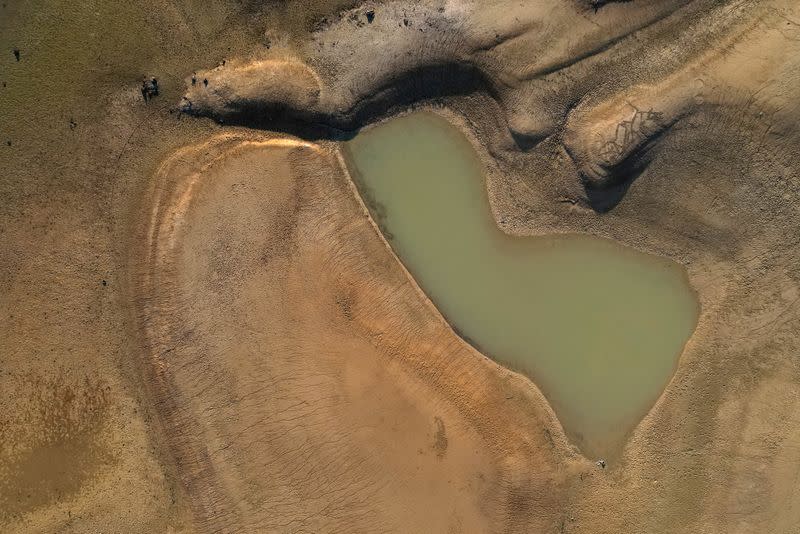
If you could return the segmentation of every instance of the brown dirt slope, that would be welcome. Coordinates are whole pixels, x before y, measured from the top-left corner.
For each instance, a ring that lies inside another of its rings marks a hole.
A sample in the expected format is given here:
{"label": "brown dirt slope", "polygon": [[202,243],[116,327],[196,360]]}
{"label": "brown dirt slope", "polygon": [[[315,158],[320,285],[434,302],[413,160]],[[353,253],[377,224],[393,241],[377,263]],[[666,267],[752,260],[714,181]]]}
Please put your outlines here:
{"label": "brown dirt slope", "polygon": [[458,339],[397,263],[372,224],[341,167],[335,149],[283,138],[250,140],[227,135],[178,153],[163,167],[154,186],[155,208],[140,257],[147,259],[139,292],[158,409],[199,526],[204,529],[401,531],[494,530],[550,525],[558,519],[564,482],[575,461],[546,403],[528,381],[505,371]]}
{"label": "brown dirt slope", "polygon": [[[792,533],[800,529],[798,484],[800,372],[796,361],[800,340],[798,64],[800,17],[796,3],[786,0],[642,0],[595,5],[581,1],[316,2],[302,14],[297,3],[165,1],[53,2],[7,2],[0,7],[0,195],[0,530],[13,532],[170,531],[637,532]],[[420,103],[441,106],[470,137],[486,165],[487,185],[497,225],[513,234],[589,231],[684,263],[703,306],[700,323],[667,390],[606,470],[597,469],[574,450],[534,385],[478,355],[451,332],[387,249],[353,193],[330,138]],[[140,85],[156,76],[161,94],[145,102]],[[241,131],[230,124],[297,134],[305,138]],[[178,101],[182,109],[217,121],[195,121],[174,109]]]}

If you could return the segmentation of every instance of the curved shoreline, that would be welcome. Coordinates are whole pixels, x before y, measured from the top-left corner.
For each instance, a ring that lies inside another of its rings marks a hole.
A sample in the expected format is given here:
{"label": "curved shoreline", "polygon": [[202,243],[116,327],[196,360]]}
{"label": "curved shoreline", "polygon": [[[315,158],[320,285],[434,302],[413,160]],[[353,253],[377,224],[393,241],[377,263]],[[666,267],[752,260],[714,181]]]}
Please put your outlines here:
{"label": "curved shoreline", "polygon": [[[607,461],[616,460],[624,443],[624,437],[636,427],[643,416],[647,414],[654,403],[662,395],[679,363],[683,348],[692,332],[687,332],[679,347],[675,348],[675,352],[670,351],[670,370],[658,388],[649,394],[637,413],[625,418],[625,422],[609,423],[605,433],[598,433],[598,428],[596,424],[589,424],[590,420],[598,418],[602,419],[602,412],[593,412],[590,404],[585,404],[583,409],[579,408],[575,403],[570,401],[561,390],[553,381],[558,375],[553,372],[552,365],[541,368],[546,362],[554,359],[541,354],[536,358],[523,358],[524,349],[516,343],[506,346],[506,350],[500,351],[497,344],[498,340],[494,341],[494,349],[490,350],[487,346],[480,345],[475,341],[481,339],[485,342],[492,337],[491,333],[484,330],[478,335],[480,328],[478,323],[473,322],[472,326],[477,331],[462,330],[467,326],[463,322],[473,315],[464,310],[463,305],[456,304],[461,300],[461,295],[469,293],[468,287],[462,287],[460,291],[453,293],[453,288],[447,290],[443,287],[449,287],[447,282],[438,278],[434,279],[430,278],[431,269],[436,270],[430,262],[434,261],[447,263],[452,261],[449,254],[424,261],[420,264],[419,257],[415,254],[410,255],[418,259],[413,263],[418,276],[423,276],[423,281],[416,281],[417,285],[423,286],[427,288],[426,294],[432,299],[434,294],[438,291],[446,291],[447,299],[440,292],[438,305],[446,308],[439,311],[458,335],[477,350],[497,361],[506,368],[510,368],[527,376],[545,393],[552,406],[559,415],[562,425],[566,426],[573,444],[577,445],[587,457],[598,456],[603,457]],[[355,183],[364,203],[369,205],[371,218],[384,234],[385,238],[391,239],[394,232],[391,227],[386,227],[387,222],[382,219],[384,202],[389,210],[394,210],[394,219],[396,224],[401,224],[396,221],[407,220],[408,214],[414,213],[413,217],[416,219],[431,209],[429,200],[420,202],[420,212],[413,206],[406,203],[392,206],[391,198],[388,193],[384,190],[380,209],[376,208],[369,187],[370,181],[360,178],[357,163],[352,159],[351,150],[352,141],[342,145],[340,150],[343,154],[351,180]],[[691,312],[694,317],[691,331],[693,331],[699,311],[699,304],[696,299],[697,292],[691,285],[688,274],[683,267],[667,258],[643,253],[632,248],[626,247],[613,240],[599,238],[586,233],[572,233],[568,234],[558,234],[558,241],[553,240],[554,236],[541,236],[541,238],[548,238],[553,245],[559,245],[565,241],[574,243],[574,239],[591,240],[599,240],[599,242],[591,248],[599,247],[598,253],[604,250],[606,244],[620,249],[618,253],[636,263],[644,262],[650,267],[657,270],[666,268],[677,273],[679,278],[685,282],[685,286],[690,294],[694,296],[694,302],[698,309]],[[476,168],[473,172],[459,166],[461,172],[469,175],[464,177],[469,179],[460,187],[472,189],[476,188],[480,193],[480,203],[487,205],[478,207],[470,205],[469,211],[476,210],[480,212],[479,219],[492,226],[496,229],[496,237],[510,235],[502,232],[496,225],[497,221],[491,218],[486,192],[486,178],[480,168]],[[388,165],[404,165],[403,160],[389,160],[395,162],[391,164],[386,162],[378,168],[372,166],[370,172],[379,174],[371,178],[380,182],[379,175],[385,172],[392,176],[392,181],[399,181],[404,180],[415,181],[418,172],[432,180],[436,180],[442,173],[446,175],[449,164],[441,167],[436,167],[436,171],[421,169],[416,167],[401,176],[396,172],[389,169],[383,170]],[[414,111],[414,115],[427,114],[433,117],[439,117],[445,122],[440,126],[447,129],[444,135],[458,137],[458,144],[471,152],[470,156],[464,155],[465,159],[478,162],[477,154],[469,144],[468,140],[445,117],[449,114],[433,111],[422,111],[418,108]],[[405,235],[405,240],[399,236],[400,241],[388,243],[393,249],[398,246],[402,246],[405,251],[410,254],[415,247],[414,242],[418,239],[424,240],[423,232],[418,226],[413,234],[418,237],[412,241],[408,241],[408,234]],[[530,236],[525,237],[521,236],[512,236],[510,241],[505,239],[499,240],[510,245],[514,244],[514,250],[520,250],[534,247],[536,242],[532,241]],[[452,187],[444,197],[441,192],[431,193],[439,195],[444,203],[460,203],[465,201]],[[468,267],[463,267],[469,270],[475,278],[474,283],[483,286],[490,283],[489,279],[480,278],[485,274],[482,270],[473,271]],[[473,309],[485,306],[492,307],[491,302],[480,298],[478,302],[472,301],[473,305],[467,307]],[[544,319],[541,314],[536,314],[537,306],[532,302],[536,300],[532,294],[530,299],[531,306],[528,312],[533,313],[540,321]],[[464,242],[463,246],[468,247],[474,246],[481,247],[485,246],[483,239],[478,238],[477,241]],[[442,155],[443,161],[449,161],[456,166],[460,161],[451,161],[452,157],[457,157],[461,154],[457,152],[452,155],[448,153]],[[579,424],[576,419],[577,415],[584,411],[595,414],[585,419]],[[459,269],[461,264],[472,264],[471,260],[465,259],[450,266],[450,270]],[[408,255],[403,259],[403,253],[395,250],[395,254],[399,261],[404,263],[411,260]],[[576,379],[583,371],[579,368],[589,364],[588,360],[575,366]],[[420,150],[427,155],[423,156],[428,160],[432,157],[430,151],[426,152],[424,144],[419,146],[413,151]],[[419,127],[424,127],[432,120],[420,115],[419,119]],[[423,256],[430,258],[435,257],[435,251],[428,248],[424,248]],[[549,344],[549,352],[554,351],[562,357],[568,356],[558,351],[557,345]],[[402,137],[395,140],[403,146],[400,150],[409,155],[409,149],[405,147]],[[574,305],[579,307],[582,305],[576,295],[566,297],[568,301],[576,299]],[[497,297],[501,302],[505,299],[511,299],[511,291]],[[598,402],[612,391],[601,393],[594,396]],[[427,195],[424,185],[420,191],[412,186],[418,195]],[[452,208],[443,206],[442,213],[450,216]],[[467,225],[460,228],[461,231],[477,231],[472,227]],[[531,258],[517,256],[516,261],[529,262]],[[501,314],[504,306],[510,305],[510,300],[494,312]],[[536,338],[531,338],[526,341],[532,346],[536,346]],[[606,347],[602,353],[609,354],[614,352],[611,347]],[[587,346],[580,348],[588,354],[594,350]],[[462,323],[460,329],[453,321],[459,317]],[[538,279],[535,277],[527,282],[534,285],[538,284]],[[409,126],[406,126],[404,131],[410,136],[415,130],[409,130]],[[590,271],[595,268],[589,263],[582,264]],[[371,125],[368,130],[360,135],[369,135],[369,130],[379,125]],[[462,215],[458,220],[466,225],[467,221]],[[558,276],[558,273],[540,274],[544,276]],[[600,306],[600,303],[587,303],[587,306]],[[522,361],[515,361],[510,354],[516,354],[515,358],[521,358]],[[536,266],[530,263],[529,268],[536,272]],[[454,227],[447,233],[455,233],[459,231]],[[498,268],[505,264],[501,263],[491,263]],[[376,148],[384,155],[386,148]],[[636,367],[635,361],[629,361],[630,366]],[[584,382],[584,387],[591,388],[590,384]],[[504,285],[500,284],[497,288],[502,291]],[[621,429],[613,428],[619,425],[625,426]],[[479,184],[472,184],[473,180],[478,180]],[[485,253],[492,254],[491,247]],[[520,287],[518,291],[525,291],[525,287]],[[612,313],[624,313],[623,309]],[[401,121],[405,119],[395,118],[394,121]],[[635,394],[631,399],[640,399]],[[441,225],[447,225],[446,221],[441,221]],[[580,284],[580,280],[575,280],[574,284]],[[519,309],[519,313],[526,313],[523,309]],[[439,217],[434,225],[439,225]],[[514,323],[509,316],[509,324]],[[641,377],[646,376],[647,373],[642,372]],[[451,253],[458,254],[455,248]],[[544,250],[539,251],[548,257]],[[603,263],[602,255],[598,260]],[[406,271],[412,277],[407,266]],[[544,372],[546,368],[550,368],[549,372]],[[397,187],[390,190],[397,192]],[[437,191],[435,186],[430,190]],[[426,172],[434,172],[426,176]],[[495,231],[489,233],[495,236]],[[572,250],[572,245],[566,248]],[[657,347],[653,347],[656,354]],[[370,146],[369,141],[364,141]],[[458,213],[457,207],[454,213]],[[616,283],[609,279],[610,283]],[[609,361],[608,365],[614,365]],[[605,380],[613,380],[609,377]],[[485,208],[486,214],[482,213]],[[634,383],[629,386],[635,387]],[[402,209],[403,213],[397,211]],[[590,262],[590,258],[585,258]],[[449,308],[449,312],[444,310]],[[654,309],[653,313],[658,313]],[[605,246],[600,247],[601,243]],[[451,178],[442,178],[446,180]],[[436,285],[440,283],[445,285]],[[555,328],[554,324],[550,326]]]}

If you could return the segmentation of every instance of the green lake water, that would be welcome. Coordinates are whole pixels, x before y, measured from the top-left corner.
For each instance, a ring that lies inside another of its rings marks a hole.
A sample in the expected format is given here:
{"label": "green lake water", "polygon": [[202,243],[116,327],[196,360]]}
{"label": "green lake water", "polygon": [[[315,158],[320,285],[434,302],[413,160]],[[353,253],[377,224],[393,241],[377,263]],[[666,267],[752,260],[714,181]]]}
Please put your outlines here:
{"label": "green lake water", "polygon": [[542,389],[572,440],[588,454],[612,455],[626,435],[655,402],[672,375],[681,352],[697,322],[699,307],[682,266],[666,259],[645,254],[604,239],[581,235],[513,238],[500,230],[491,216],[481,164],[468,140],[442,117],[429,112],[418,112],[369,128],[346,144],[345,154],[358,188],[396,253],[449,323],[466,339],[487,356],[530,377]]}

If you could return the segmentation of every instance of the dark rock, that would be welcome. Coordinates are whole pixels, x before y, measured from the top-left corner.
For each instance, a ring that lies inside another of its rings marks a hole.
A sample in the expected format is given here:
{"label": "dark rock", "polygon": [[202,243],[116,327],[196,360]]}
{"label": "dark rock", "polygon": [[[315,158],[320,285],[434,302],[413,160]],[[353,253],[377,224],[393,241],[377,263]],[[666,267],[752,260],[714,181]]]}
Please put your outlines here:
{"label": "dark rock", "polygon": [[158,82],[156,78],[151,78],[150,80],[146,80],[142,82],[141,92],[145,102],[149,101],[152,98],[159,95],[159,87]]}

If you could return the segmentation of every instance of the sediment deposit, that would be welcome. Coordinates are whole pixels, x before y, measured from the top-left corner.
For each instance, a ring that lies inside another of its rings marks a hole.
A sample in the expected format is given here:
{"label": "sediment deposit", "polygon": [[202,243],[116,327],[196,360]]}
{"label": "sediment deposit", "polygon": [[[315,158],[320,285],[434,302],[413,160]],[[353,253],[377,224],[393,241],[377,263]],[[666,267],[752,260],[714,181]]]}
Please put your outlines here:
{"label": "sediment deposit", "polygon": [[[6,531],[204,531],[593,532],[795,532],[800,524],[800,422],[796,421],[800,392],[800,316],[798,131],[800,12],[791,1],[475,2],[346,2],[222,3],[128,1],[121,7],[4,5],[0,126],[3,163],[0,361],[0,524]],[[603,470],[572,445],[534,383],[493,363],[455,335],[398,262],[367,215],[340,161],[337,142],[362,126],[404,111],[411,105],[438,108],[469,136],[484,163],[491,209],[500,229],[518,235],[585,231],[684,263],[702,306],[699,324],[661,398]],[[144,95],[155,77],[159,93]]]}

